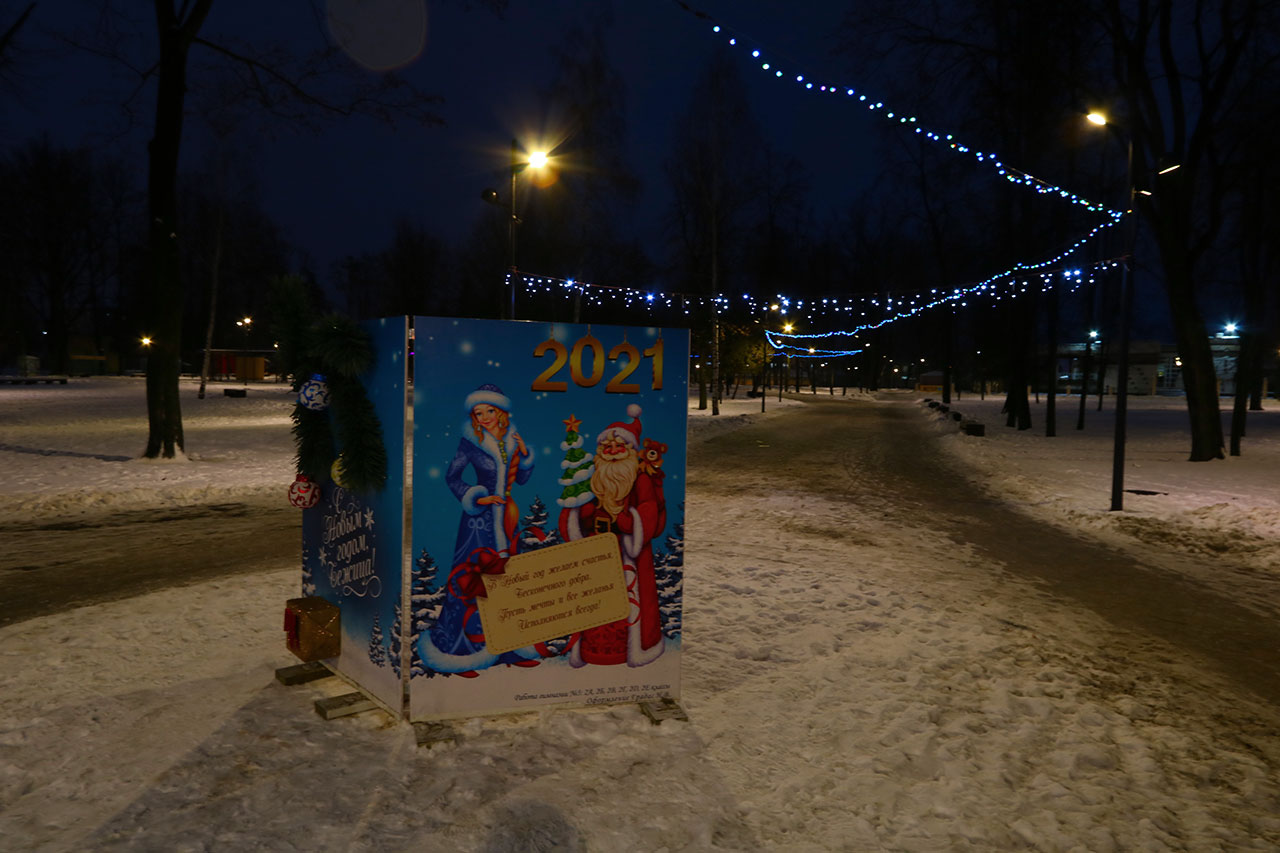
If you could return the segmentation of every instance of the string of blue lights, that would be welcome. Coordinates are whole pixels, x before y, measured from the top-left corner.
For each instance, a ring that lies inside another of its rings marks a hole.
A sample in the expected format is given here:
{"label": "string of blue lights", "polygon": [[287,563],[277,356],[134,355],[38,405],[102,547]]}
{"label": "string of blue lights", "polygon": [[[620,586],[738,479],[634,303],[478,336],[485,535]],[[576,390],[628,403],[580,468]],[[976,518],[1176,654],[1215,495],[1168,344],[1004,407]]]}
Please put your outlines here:
{"label": "string of blue lights", "polygon": [[1103,230],[1114,226],[1132,212],[1111,209],[1005,163],[993,153],[974,150],[948,134],[926,129],[915,116],[901,114],[852,86],[813,82],[803,73],[785,71],[766,55],[761,46],[750,45],[742,35],[714,21],[711,15],[675,0],[686,12],[711,23],[712,32],[728,38],[730,46],[748,49],[762,70],[778,78],[790,77],[803,91],[844,97],[874,113],[961,154],[973,154],[977,162],[995,170],[1005,180],[1106,216],[1105,220],[1053,256],[1035,263],[1021,262],[982,281],[960,286],[898,296],[856,295],[805,300],[778,294],[767,300],[743,293],[738,301],[725,296],[654,291],[622,286],[599,285],[546,276],[509,273],[507,284],[511,287],[511,274],[521,274],[526,295],[558,292],[566,298],[585,299],[594,306],[621,302],[627,307],[679,309],[686,315],[713,304],[718,315],[734,310],[734,302],[754,316],[774,309],[781,314],[802,314],[810,321],[829,314],[862,317],[883,312],[881,318],[858,323],[855,327],[821,333],[764,332],[770,345],[781,353],[795,357],[828,358],[861,353],[863,348],[826,349],[792,341],[858,337],[859,333],[874,330],[940,306],[965,307],[968,299],[982,297],[995,301],[1024,294],[1038,274],[1042,291],[1065,283],[1074,291],[1084,284],[1093,283],[1096,272],[1117,267],[1122,259],[1112,258],[1077,268],[1056,268]]}
{"label": "string of blue lights", "polygon": [[1064,200],[1092,212],[1104,214],[1114,222],[1123,218],[1129,212],[1114,209],[1088,199],[1061,186],[1004,163],[997,154],[976,149],[957,140],[954,134],[935,131],[924,127],[916,117],[886,106],[884,102],[861,91],[854,85],[816,82],[801,69],[784,70],[763,45],[753,42],[742,33],[718,22],[711,15],[677,0],[677,5],[696,17],[710,23],[712,32],[727,39],[730,46],[747,50],[759,69],[779,79],[788,80],[802,91],[824,95],[831,95],[864,108],[869,112],[929,140],[940,144],[959,154],[972,154],[977,162],[995,171],[998,176],[1011,183],[1029,188],[1039,194]]}

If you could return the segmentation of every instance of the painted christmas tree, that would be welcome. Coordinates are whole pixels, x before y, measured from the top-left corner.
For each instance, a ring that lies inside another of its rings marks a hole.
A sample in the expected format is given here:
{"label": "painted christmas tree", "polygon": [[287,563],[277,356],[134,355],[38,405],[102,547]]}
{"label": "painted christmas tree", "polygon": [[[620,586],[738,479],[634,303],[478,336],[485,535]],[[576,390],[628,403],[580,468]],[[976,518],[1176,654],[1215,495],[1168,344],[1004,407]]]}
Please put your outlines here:
{"label": "painted christmas tree", "polygon": [[[666,537],[665,544],[667,553],[669,557],[669,563],[672,567],[679,568],[683,566],[684,535],[683,530],[683,520],[673,526],[674,532]],[[679,508],[681,515],[681,519],[683,519],[684,505],[682,502]]]}
{"label": "painted christmas tree", "polygon": [[522,517],[519,552],[523,553],[551,546],[561,542],[558,530],[554,525],[549,532],[546,528],[549,520],[549,512],[539,496],[535,496],[527,514]]}
{"label": "painted christmas tree", "polygon": [[403,647],[401,638],[403,634],[401,605],[398,601],[394,606],[394,614],[392,634],[388,656],[391,668],[398,679],[402,672],[401,665],[402,651]]}
{"label": "painted christmas tree", "polygon": [[433,591],[437,573],[436,562],[424,548],[412,568],[410,593],[411,637],[410,679],[423,676],[432,677],[438,673],[428,667],[420,656],[418,640],[426,634],[435,623],[447,594],[443,582]]}
{"label": "painted christmas tree", "polygon": [[[679,635],[682,629],[683,535],[683,520],[674,524],[674,533],[668,536],[665,542],[667,550],[655,553],[655,574],[663,632],[669,639]],[[683,502],[679,507],[682,514],[684,507]]]}
{"label": "painted christmas tree", "polygon": [[556,500],[560,507],[570,508],[580,506],[593,498],[590,488],[590,479],[594,470],[593,455],[584,449],[584,441],[578,432],[582,422],[572,414],[562,422],[566,425],[566,435],[560,446],[565,455],[561,463],[563,472],[559,482],[562,487],[561,496]]}
{"label": "painted christmas tree", "polygon": [[316,594],[316,586],[314,580],[312,569],[311,555],[304,538],[302,553],[302,579],[301,594],[304,596],[312,596]]}
{"label": "painted christmas tree", "polygon": [[387,652],[384,642],[383,632],[380,626],[380,617],[375,614],[371,632],[369,648],[369,659],[376,666],[384,668],[387,664]]}

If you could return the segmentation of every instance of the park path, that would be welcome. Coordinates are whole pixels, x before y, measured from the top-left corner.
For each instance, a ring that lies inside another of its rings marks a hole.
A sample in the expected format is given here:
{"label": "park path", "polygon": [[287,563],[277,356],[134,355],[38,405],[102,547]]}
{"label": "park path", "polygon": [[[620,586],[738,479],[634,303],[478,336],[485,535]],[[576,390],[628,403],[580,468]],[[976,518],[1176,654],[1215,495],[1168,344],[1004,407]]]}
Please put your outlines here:
{"label": "park path", "polygon": [[[828,499],[837,498],[885,516],[885,522],[924,527],[960,550],[975,554],[995,572],[1008,572],[1034,582],[1048,594],[1084,607],[1136,638],[1136,648],[1160,646],[1177,650],[1175,665],[1211,669],[1273,705],[1280,704],[1280,625],[1161,566],[1162,554],[1154,548],[1146,555],[1130,556],[1025,515],[975,484],[936,446],[937,436],[914,403],[885,401],[869,404],[805,396],[806,405],[690,448],[690,487],[705,486],[714,491],[719,477],[728,488],[741,488],[740,471],[755,470],[755,488],[788,491],[810,487]],[[1160,661],[1159,653],[1142,658]]]}
{"label": "park path", "polygon": [[[1184,661],[1213,669],[1274,705],[1280,703],[1280,626],[1161,567],[1161,554],[1153,549],[1148,558],[1129,556],[1028,517],[974,485],[934,444],[937,438],[912,402],[855,403],[805,396],[806,405],[690,446],[689,487],[742,491],[744,469],[752,472],[751,488],[767,492],[810,488],[908,527],[921,526],[960,549],[972,549],[997,572],[1008,572],[1034,581],[1049,594],[1084,606],[1120,628],[1180,649]],[[263,502],[126,512],[68,522],[18,521],[0,525],[0,536],[7,544],[0,556],[0,625],[203,580],[301,564],[297,510]]]}
{"label": "park path", "polygon": [[118,600],[170,587],[223,577],[301,564],[301,536],[298,510],[278,500],[256,504],[246,502],[121,512],[53,522],[22,518],[0,525],[0,541],[6,543],[0,553],[0,626],[80,606]]}

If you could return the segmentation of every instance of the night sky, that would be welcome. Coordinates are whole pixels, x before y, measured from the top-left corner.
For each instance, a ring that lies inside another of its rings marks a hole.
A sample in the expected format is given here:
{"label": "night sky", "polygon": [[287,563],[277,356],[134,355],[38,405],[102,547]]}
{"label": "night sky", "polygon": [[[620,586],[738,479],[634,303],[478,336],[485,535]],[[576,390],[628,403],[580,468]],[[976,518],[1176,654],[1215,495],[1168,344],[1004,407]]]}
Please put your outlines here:
{"label": "night sky", "polygon": [[[552,49],[571,26],[611,5],[613,22],[607,29],[614,65],[625,78],[630,159],[644,184],[633,230],[655,249],[668,199],[662,165],[671,153],[671,118],[685,110],[689,90],[723,38],[673,0],[538,0],[514,0],[502,17],[460,1],[421,4],[412,0],[329,0],[331,13],[356,11],[369,28],[356,36],[351,50],[368,64],[403,62],[400,72],[421,89],[444,99],[437,109],[445,125],[427,128],[407,122],[394,130],[363,117],[332,124],[317,134],[277,123],[239,143],[259,180],[264,206],[323,277],[337,258],[387,246],[396,218],[407,215],[447,241],[458,242],[488,209],[479,195],[486,186],[503,189],[512,136],[531,145],[550,127],[539,94],[553,79]],[[102,60],[84,55],[50,54],[52,33],[68,23],[50,4],[39,4],[23,64],[22,103],[5,102],[0,142],[6,149],[47,132],[55,143],[118,151],[145,178],[145,145],[152,117],[152,89],[137,99],[138,121],[130,130],[117,105],[136,84]],[[740,71],[757,121],[779,149],[800,159],[810,172],[813,211],[820,217],[844,209],[876,168],[870,157],[871,118],[854,106],[829,103],[757,72],[743,53]],[[827,57],[843,4],[817,1],[709,0],[692,5],[813,72],[833,67]],[[252,4],[219,0],[201,33],[212,38],[223,33],[282,42],[306,51],[333,34],[303,3]],[[185,167],[198,168],[209,151],[209,135],[198,119],[188,120],[183,150]],[[142,7],[133,28],[146,35],[153,22]]]}

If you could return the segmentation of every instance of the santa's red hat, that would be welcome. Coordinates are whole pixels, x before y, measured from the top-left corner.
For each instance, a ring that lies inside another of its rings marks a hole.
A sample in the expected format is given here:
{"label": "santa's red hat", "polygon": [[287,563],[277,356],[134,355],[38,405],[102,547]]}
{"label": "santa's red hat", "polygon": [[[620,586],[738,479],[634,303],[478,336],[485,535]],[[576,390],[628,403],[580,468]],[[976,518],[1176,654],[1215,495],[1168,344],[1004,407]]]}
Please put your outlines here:
{"label": "santa's red hat", "polygon": [[627,415],[633,419],[630,423],[616,422],[611,424],[602,431],[597,438],[597,445],[609,437],[615,437],[625,442],[638,452],[640,445],[641,424],[638,418],[642,411],[640,405],[632,403],[627,408]]}

